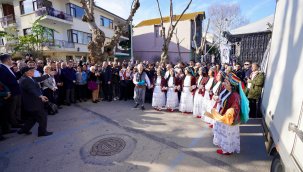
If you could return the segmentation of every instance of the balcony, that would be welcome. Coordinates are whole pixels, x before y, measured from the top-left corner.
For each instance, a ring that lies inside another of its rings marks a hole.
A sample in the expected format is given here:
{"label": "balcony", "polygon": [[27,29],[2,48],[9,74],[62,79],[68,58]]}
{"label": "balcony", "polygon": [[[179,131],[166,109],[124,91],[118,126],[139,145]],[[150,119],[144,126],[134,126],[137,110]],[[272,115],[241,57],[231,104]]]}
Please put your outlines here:
{"label": "balcony", "polygon": [[40,17],[42,16],[46,16],[41,20],[50,20],[52,22],[56,21],[62,23],[69,24],[71,25],[73,21],[73,17],[69,14],[65,13],[62,11],[55,10],[54,8],[50,8],[42,7],[44,8],[40,8],[35,11],[36,16]]}
{"label": "balcony", "polygon": [[16,25],[15,16],[11,14],[12,15],[5,16],[2,18],[0,18],[0,21],[2,28],[6,28],[10,26],[13,26],[15,23]]}
{"label": "balcony", "polygon": [[75,44],[64,40],[55,40],[52,42],[47,42],[43,43],[43,46],[48,47],[50,49],[68,49],[75,48]]}

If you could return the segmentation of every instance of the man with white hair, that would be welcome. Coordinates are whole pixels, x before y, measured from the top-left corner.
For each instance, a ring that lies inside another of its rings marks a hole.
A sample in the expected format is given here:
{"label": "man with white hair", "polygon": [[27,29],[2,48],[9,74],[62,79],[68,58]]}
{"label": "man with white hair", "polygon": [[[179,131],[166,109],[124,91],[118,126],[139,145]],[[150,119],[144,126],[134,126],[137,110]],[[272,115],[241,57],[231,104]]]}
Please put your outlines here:
{"label": "man with white hair", "polygon": [[147,75],[143,70],[143,66],[144,65],[140,64],[137,66],[138,72],[134,75],[133,82],[135,84],[134,93],[134,99],[136,104],[134,108],[136,108],[140,105],[141,105],[141,109],[144,110],[144,102],[145,98],[146,86],[151,87],[150,85],[150,81]]}

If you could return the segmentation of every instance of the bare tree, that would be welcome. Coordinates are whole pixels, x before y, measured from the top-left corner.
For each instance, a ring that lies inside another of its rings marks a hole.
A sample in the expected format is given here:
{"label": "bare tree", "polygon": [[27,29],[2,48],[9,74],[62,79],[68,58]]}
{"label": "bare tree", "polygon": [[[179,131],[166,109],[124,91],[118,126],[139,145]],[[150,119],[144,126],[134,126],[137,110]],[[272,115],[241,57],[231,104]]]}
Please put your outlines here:
{"label": "bare tree", "polygon": [[92,32],[92,41],[88,44],[89,56],[90,60],[95,63],[106,58],[106,54],[107,55],[111,54],[114,48],[118,43],[121,35],[122,35],[126,28],[128,28],[129,24],[137,10],[140,6],[140,4],[139,0],[133,0],[131,11],[129,16],[126,22],[122,24],[118,25],[118,27],[116,28],[114,36],[112,37],[110,42],[105,45],[105,36],[104,32],[100,29],[98,27],[96,23],[95,24],[94,11],[95,4],[94,0],[81,0],[82,7],[84,8],[85,14],[82,19],[85,22],[87,22]]}
{"label": "bare tree", "polygon": [[[175,17],[173,13],[173,4],[172,0],[170,0],[170,24],[168,30],[167,35],[166,35],[163,18],[159,2],[159,0],[157,0],[158,8],[160,15],[162,31],[163,41],[164,41],[163,44],[161,58],[161,62],[166,62],[168,59],[168,55],[169,45],[171,41],[175,29],[180,20],[191,4],[192,2],[192,0],[190,0],[188,4],[181,14],[178,19],[175,19]],[[176,22],[174,23],[173,21],[175,20]]]}
{"label": "bare tree", "polygon": [[210,29],[214,32],[220,39],[224,31],[228,31],[237,27],[239,27],[248,23],[248,20],[242,15],[240,7],[238,3],[234,3],[232,4],[215,4],[211,5],[208,9],[208,15],[211,21]]}
{"label": "bare tree", "polygon": [[[208,19],[207,26],[206,25],[205,35],[203,35],[203,30],[204,30],[202,26],[201,42],[200,45],[198,45],[197,40],[197,18],[195,18],[194,23],[194,33],[193,40],[195,48],[195,54],[196,58],[202,57],[201,56],[203,53],[204,48],[205,50],[206,42],[206,35],[207,37],[210,21],[210,19]],[[198,60],[197,58],[196,60]]]}
{"label": "bare tree", "polygon": [[177,46],[179,59],[177,60],[181,61],[182,59],[180,47],[180,44],[183,42],[184,38],[180,41],[180,40],[178,36],[178,31],[176,27],[176,32],[174,33],[176,38],[177,44],[176,42]]}

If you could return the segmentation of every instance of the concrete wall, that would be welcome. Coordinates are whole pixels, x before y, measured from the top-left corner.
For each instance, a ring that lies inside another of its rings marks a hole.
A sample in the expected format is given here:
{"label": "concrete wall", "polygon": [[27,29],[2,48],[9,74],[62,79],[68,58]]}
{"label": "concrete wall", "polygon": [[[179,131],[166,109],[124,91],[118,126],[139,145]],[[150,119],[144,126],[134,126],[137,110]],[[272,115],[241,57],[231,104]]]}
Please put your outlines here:
{"label": "concrete wall", "polygon": [[[154,25],[146,26],[134,28],[133,42],[134,54],[135,58],[144,60],[155,61],[159,60],[161,55],[163,43],[163,37],[158,36],[158,37],[155,36],[155,32]],[[191,38],[190,39],[191,31],[191,27],[190,20],[185,21],[180,21],[176,28],[178,32],[178,36],[180,41],[182,41],[180,45],[181,59],[183,61],[189,61],[191,54],[191,42],[190,44]],[[175,62],[179,61],[178,57],[177,40],[175,34],[172,38],[170,45],[169,50],[170,61]],[[166,35],[169,27],[169,23],[165,23]]]}

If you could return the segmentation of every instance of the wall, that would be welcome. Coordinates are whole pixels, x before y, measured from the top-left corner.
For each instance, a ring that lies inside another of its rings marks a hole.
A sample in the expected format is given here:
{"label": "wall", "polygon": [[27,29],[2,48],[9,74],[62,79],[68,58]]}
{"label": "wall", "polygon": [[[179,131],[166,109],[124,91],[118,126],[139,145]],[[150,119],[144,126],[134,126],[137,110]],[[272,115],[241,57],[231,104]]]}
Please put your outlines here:
{"label": "wall", "polygon": [[[134,55],[136,59],[139,59],[153,61],[159,60],[162,52],[163,38],[159,36],[156,38],[154,30],[154,25],[146,26],[134,28],[133,41]],[[191,29],[190,20],[185,21],[180,21],[177,26],[179,41],[183,40],[180,45],[180,49],[182,53],[181,56],[182,61],[188,61],[191,55],[191,51],[190,37]],[[178,56],[177,41],[175,35],[173,35],[170,45],[169,50],[170,61],[174,62],[178,61]],[[166,35],[168,31],[169,23],[165,23],[164,25],[166,29]]]}

